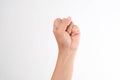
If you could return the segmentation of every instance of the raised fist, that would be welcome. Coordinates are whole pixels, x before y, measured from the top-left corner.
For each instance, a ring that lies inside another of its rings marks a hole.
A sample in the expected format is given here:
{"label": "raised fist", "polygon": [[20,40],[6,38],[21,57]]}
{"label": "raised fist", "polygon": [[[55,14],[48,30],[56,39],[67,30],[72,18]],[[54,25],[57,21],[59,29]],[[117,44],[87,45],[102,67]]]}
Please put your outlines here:
{"label": "raised fist", "polygon": [[78,26],[74,25],[74,24],[71,19],[70,17],[66,18],[62,18],[64,19],[57,18],[54,22],[54,23],[53,27],[54,25],[53,30],[54,34],[57,41],[58,47],[61,51],[61,49],[64,50],[64,49],[71,50],[77,50],[79,44],[80,36],[80,28],[79,30]]}

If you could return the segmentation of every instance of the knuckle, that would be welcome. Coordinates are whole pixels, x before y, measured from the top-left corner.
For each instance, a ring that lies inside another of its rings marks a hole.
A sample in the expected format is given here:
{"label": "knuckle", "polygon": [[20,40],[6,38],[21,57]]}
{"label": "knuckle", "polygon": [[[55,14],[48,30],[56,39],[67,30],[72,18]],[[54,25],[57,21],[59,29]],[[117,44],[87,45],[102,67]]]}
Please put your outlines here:
{"label": "knuckle", "polygon": [[60,18],[56,18],[54,22],[61,22],[61,19]]}
{"label": "knuckle", "polygon": [[53,30],[54,33],[60,33],[61,31],[62,30],[58,28],[60,27],[54,27]]}
{"label": "knuckle", "polygon": [[77,25],[73,25],[72,31],[73,30],[75,32],[79,32],[80,30],[78,26]]}
{"label": "knuckle", "polygon": [[74,25],[74,29],[78,29],[80,28],[76,25]]}
{"label": "knuckle", "polygon": [[56,26],[60,24],[61,23],[61,19],[60,18],[56,18],[54,21],[54,26]]}
{"label": "knuckle", "polygon": [[63,26],[64,25],[68,25],[68,21],[65,17],[62,21]]}

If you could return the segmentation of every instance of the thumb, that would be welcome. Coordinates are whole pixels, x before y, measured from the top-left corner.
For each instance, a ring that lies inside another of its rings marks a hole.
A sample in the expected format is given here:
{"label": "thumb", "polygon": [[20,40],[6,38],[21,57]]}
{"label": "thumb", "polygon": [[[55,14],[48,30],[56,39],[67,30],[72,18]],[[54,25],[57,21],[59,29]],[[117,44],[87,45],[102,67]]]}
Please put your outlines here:
{"label": "thumb", "polygon": [[61,29],[65,31],[67,28],[69,24],[70,26],[71,21],[71,17],[66,18],[62,19],[61,28]]}

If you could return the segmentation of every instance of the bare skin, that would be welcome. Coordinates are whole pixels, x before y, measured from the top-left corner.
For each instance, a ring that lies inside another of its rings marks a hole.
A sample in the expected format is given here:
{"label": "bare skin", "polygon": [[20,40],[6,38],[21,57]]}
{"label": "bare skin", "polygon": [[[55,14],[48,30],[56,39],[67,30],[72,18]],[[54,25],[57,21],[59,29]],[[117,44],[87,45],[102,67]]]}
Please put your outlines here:
{"label": "bare skin", "polygon": [[72,78],[73,69],[75,56],[79,45],[80,35],[80,29],[75,25],[74,24],[69,16],[68,18],[64,18],[62,19],[58,18],[54,21],[53,30],[58,46],[58,57],[55,69],[52,76],[51,80],[71,80]]}

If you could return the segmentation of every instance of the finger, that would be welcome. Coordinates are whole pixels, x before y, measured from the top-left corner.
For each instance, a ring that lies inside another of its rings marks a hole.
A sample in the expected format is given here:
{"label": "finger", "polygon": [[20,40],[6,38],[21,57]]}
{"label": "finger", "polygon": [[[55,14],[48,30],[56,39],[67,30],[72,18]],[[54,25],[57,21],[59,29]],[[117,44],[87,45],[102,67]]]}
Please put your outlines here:
{"label": "finger", "polygon": [[70,17],[62,19],[61,28],[62,30],[66,30],[68,25],[71,23],[71,18]]}
{"label": "finger", "polygon": [[54,22],[54,27],[59,26],[62,21],[60,18],[56,18]]}
{"label": "finger", "polygon": [[62,21],[60,18],[56,18],[53,25],[53,31],[57,30],[59,28]]}
{"label": "finger", "polygon": [[80,30],[78,26],[76,25],[74,25],[72,29],[71,34],[72,36],[80,33]]}
{"label": "finger", "polygon": [[71,34],[73,26],[74,26],[73,22],[71,22],[69,26],[68,26],[66,31],[70,34]]}

